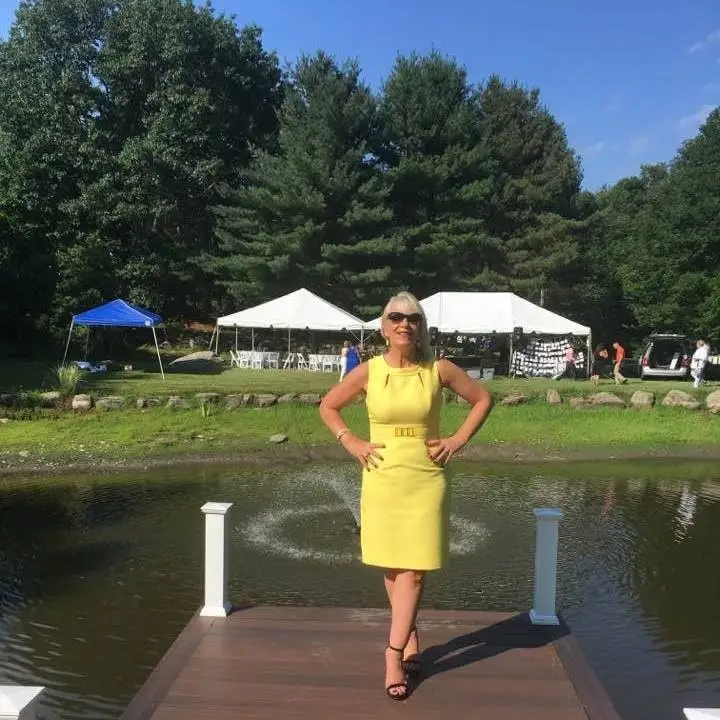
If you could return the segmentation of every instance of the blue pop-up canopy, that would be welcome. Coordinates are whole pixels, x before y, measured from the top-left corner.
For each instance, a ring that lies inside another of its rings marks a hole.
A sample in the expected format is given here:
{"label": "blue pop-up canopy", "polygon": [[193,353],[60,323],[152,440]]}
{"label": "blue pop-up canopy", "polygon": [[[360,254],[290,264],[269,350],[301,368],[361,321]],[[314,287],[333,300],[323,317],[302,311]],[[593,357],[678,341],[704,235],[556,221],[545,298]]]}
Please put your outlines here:
{"label": "blue pop-up canopy", "polygon": [[146,309],[133,305],[122,299],[117,299],[73,316],[71,322],[70,329],[63,359],[63,366],[67,357],[73,326],[141,327],[151,328],[156,347],[161,373],[164,379],[164,374],[155,327],[163,323],[163,318],[159,315]]}
{"label": "blue pop-up canopy", "polygon": [[137,327],[151,327],[162,324],[163,320],[161,316],[148,310],[133,305],[121,299],[117,299],[72,317],[73,325],[96,326]]}

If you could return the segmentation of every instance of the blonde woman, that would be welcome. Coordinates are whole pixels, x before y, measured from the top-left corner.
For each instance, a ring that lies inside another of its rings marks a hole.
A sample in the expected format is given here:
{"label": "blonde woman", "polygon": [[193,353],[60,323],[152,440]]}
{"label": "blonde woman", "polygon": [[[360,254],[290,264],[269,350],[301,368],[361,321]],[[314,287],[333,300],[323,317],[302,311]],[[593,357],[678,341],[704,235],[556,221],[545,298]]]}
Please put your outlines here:
{"label": "blonde woman", "polygon": [[[385,352],[358,366],[325,395],[320,406],[320,417],[349,454],[357,459],[364,469],[361,496],[361,550],[363,563],[383,568],[385,588],[391,609],[389,637],[385,653],[385,691],[391,699],[402,700],[409,696],[408,677],[421,672],[416,618],[427,572],[444,566],[448,552],[448,496],[444,466],[476,433],[491,411],[492,401],[488,391],[447,359],[435,360],[430,347],[426,318],[416,298],[406,291],[391,298],[383,312],[381,332],[386,344]],[[451,388],[471,405],[466,419],[453,435],[441,438],[439,428],[443,386]],[[353,433],[343,421],[340,411],[364,391],[371,428],[369,441]]]}

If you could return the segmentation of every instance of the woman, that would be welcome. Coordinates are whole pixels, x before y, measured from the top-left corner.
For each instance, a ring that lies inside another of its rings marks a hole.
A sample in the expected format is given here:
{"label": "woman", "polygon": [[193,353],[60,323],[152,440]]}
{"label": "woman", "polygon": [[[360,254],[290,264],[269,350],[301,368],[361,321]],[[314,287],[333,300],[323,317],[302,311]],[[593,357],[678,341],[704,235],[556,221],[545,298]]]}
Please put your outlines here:
{"label": "woman", "polygon": [[[408,676],[419,672],[419,642],[415,623],[426,572],[444,566],[448,550],[448,499],[444,466],[470,440],[486,419],[492,406],[491,395],[449,360],[433,360],[425,315],[415,297],[408,293],[401,293],[390,300],[383,313],[381,329],[387,351],[358,366],[326,394],[320,406],[322,420],[343,446],[364,467],[361,500],[361,546],[363,563],[383,568],[385,587],[391,610],[391,621],[385,657],[385,690],[391,699],[402,700],[408,696]],[[469,403],[471,408],[465,421],[453,436],[440,438],[439,425],[443,387],[449,387]],[[340,411],[362,392],[366,392],[366,401],[370,425],[370,442],[356,435],[343,422]]]}
{"label": "woman", "polygon": [[342,381],[347,373],[347,356],[350,343],[346,340],[343,344],[341,351],[340,366],[340,376],[339,380]]}
{"label": "woman", "polygon": [[359,353],[354,343],[350,343],[347,350],[346,359],[346,374],[351,372],[354,368],[358,366],[361,362]]}
{"label": "woman", "polygon": [[604,346],[598,345],[595,349],[593,355],[591,367],[591,381],[594,386],[598,386],[600,379],[600,361],[608,359],[608,353]]}

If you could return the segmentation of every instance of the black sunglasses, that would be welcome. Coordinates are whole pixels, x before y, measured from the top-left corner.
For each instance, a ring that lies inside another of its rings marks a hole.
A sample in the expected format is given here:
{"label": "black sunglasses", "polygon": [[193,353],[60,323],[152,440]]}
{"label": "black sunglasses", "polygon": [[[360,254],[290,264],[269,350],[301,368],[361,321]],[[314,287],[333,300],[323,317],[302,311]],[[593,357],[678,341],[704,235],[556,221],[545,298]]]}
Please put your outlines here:
{"label": "black sunglasses", "polygon": [[399,312],[391,312],[387,314],[387,319],[394,323],[400,323],[404,320],[406,320],[411,324],[417,324],[422,322],[423,317],[421,313],[413,313],[407,314]]}

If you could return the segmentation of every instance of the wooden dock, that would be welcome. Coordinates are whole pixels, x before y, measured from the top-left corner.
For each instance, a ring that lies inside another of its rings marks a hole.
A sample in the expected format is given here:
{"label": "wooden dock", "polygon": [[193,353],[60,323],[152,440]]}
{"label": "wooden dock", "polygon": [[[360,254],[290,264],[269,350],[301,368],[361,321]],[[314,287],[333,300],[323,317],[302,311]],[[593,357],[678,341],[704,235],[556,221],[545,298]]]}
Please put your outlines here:
{"label": "wooden dock", "polygon": [[459,611],[422,611],[419,621],[423,671],[406,702],[391,701],[383,692],[383,651],[386,640],[388,612],[368,609],[286,607],[255,607],[235,610],[226,619],[194,616],[128,707],[120,720],[277,720],[351,720],[407,717],[416,720],[444,718],[486,718],[493,720],[620,720],[601,684],[588,665],[568,627],[533,626],[524,614]]}

